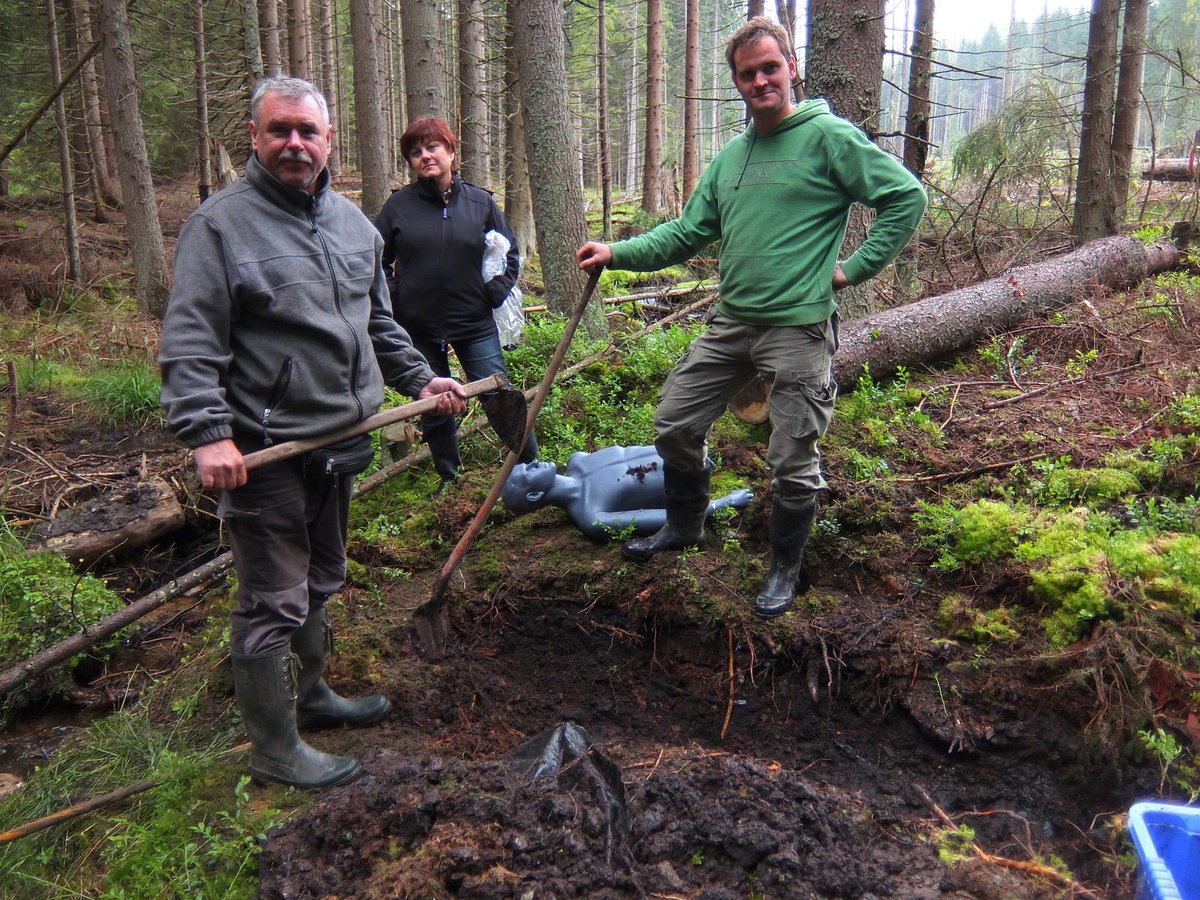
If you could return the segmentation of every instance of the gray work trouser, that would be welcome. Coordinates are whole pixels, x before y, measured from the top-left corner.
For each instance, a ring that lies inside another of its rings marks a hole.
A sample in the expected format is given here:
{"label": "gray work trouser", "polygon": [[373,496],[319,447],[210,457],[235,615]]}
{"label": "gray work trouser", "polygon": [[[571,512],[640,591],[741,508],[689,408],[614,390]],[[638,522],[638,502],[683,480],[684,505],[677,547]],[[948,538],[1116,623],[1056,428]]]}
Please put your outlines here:
{"label": "gray work trouser", "polygon": [[329,476],[319,471],[306,471],[302,456],[266,466],[251,473],[248,483],[235,490],[222,492],[218,509],[231,547],[238,578],[236,605],[232,615],[230,646],[234,653],[249,655],[272,652],[288,645],[293,632],[305,622],[312,604],[321,604],[345,584],[348,514],[354,479],[350,476]]}
{"label": "gray work trouser", "polygon": [[806,326],[759,326],[742,324],[718,312],[706,332],[696,339],[665,381],[655,416],[656,448],[666,462],[678,468],[694,470],[704,467],[710,429],[734,395],[758,373],[768,380],[771,430],[767,453],[776,495],[786,506],[798,507],[826,486],[821,470],[818,442],[831,421],[837,390],[831,374],[831,361],[838,344],[838,324],[836,312],[828,321]]}

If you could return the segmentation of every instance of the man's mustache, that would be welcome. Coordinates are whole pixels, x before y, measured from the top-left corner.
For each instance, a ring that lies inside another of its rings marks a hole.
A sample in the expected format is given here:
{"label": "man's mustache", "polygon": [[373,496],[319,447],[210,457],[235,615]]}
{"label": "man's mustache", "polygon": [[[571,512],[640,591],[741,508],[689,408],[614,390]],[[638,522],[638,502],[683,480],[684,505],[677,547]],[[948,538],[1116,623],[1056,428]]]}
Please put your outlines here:
{"label": "man's mustache", "polygon": [[311,165],[313,161],[310,155],[301,150],[296,150],[284,149],[279,155],[278,160],[285,162],[299,162]]}

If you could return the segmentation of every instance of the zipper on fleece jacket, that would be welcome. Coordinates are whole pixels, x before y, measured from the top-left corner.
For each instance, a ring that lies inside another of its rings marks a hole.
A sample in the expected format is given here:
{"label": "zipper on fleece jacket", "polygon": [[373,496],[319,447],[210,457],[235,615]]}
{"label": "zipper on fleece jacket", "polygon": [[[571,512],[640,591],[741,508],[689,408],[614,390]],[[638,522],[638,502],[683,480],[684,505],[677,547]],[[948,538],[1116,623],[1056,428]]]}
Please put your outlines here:
{"label": "zipper on fleece jacket", "polygon": [[320,243],[326,263],[333,292],[335,309],[340,318],[345,322],[353,342],[354,350],[352,357],[352,365],[349,383],[351,394],[358,411],[356,421],[364,418],[365,412],[358,390],[357,381],[361,363],[362,348],[356,332],[343,310],[340,288],[329,247],[317,223],[316,217],[318,202],[314,196],[310,201],[307,216],[312,232]]}
{"label": "zipper on fleece jacket", "polygon": [[269,419],[273,411],[280,403],[289,385],[293,369],[293,361],[290,356],[284,358],[261,417],[262,438],[264,447],[271,446],[273,441],[268,432]]}

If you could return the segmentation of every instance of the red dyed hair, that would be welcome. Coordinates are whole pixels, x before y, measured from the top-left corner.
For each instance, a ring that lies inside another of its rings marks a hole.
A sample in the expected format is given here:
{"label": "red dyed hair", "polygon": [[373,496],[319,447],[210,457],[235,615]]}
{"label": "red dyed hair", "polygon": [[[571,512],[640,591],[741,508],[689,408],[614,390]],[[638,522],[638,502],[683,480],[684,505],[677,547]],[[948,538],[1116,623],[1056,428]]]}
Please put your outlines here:
{"label": "red dyed hair", "polygon": [[409,160],[410,153],[414,147],[432,140],[436,140],[444,145],[451,154],[455,153],[455,139],[449,125],[445,120],[435,117],[422,117],[411,122],[400,138],[400,151],[405,161]]}

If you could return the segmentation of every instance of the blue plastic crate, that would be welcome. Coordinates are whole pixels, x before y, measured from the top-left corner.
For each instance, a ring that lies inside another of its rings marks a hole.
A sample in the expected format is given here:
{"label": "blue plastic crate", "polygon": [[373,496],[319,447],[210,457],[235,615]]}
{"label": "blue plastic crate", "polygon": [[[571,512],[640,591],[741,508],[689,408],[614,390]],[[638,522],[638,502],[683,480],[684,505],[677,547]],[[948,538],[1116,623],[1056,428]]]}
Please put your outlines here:
{"label": "blue plastic crate", "polygon": [[1143,802],[1132,805],[1128,816],[1129,830],[1141,862],[1138,895],[1139,900],[1200,900],[1200,807],[1154,802]]}

